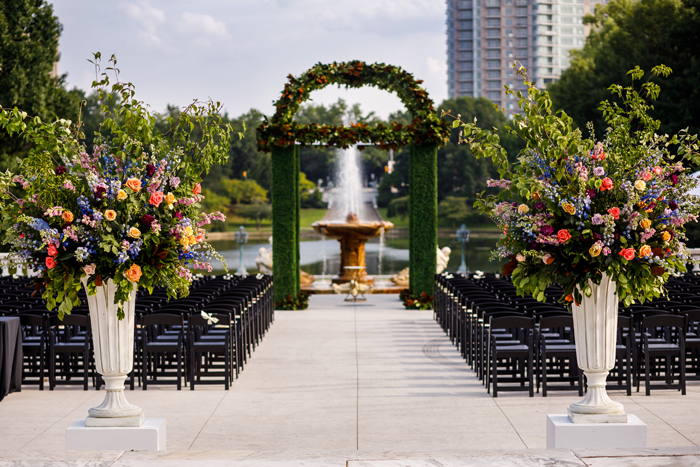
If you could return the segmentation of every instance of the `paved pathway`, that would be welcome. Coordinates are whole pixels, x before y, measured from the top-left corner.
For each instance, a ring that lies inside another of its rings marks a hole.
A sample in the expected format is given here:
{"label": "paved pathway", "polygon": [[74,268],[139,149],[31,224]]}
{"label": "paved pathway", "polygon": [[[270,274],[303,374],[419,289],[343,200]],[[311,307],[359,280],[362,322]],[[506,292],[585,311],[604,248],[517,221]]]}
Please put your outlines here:
{"label": "paved pathway", "polygon": [[[426,451],[444,453],[454,450],[503,450],[544,449],[546,413],[563,413],[576,396],[575,392],[555,393],[546,398],[517,393],[505,393],[496,399],[490,397],[432,319],[432,311],[405,311],[395,296],[372,295],[366,304],[345,304],[340,296],[313,296],[310,310],[277,312],[276,321],[240,377],[228,392],[217,386],[178,391],[170,387],[153,387],[128,393],[129,400],[143,407],[148,418],[167,418],[167,449],[180,451],[311,452],[340,452],[349,460],[352,453],[377,453]],[[0,402],[0,451],[65,451],[65,428],[101,401],[104,393],[64,388],[43,392],[28,388]],[[650,446],[696,446],[700,441],[700,383],[692,382],[686,397],[675,391],[655,391],[651,397],[635,394],[630,398],[617,393],[612,396],[648,424]]]}

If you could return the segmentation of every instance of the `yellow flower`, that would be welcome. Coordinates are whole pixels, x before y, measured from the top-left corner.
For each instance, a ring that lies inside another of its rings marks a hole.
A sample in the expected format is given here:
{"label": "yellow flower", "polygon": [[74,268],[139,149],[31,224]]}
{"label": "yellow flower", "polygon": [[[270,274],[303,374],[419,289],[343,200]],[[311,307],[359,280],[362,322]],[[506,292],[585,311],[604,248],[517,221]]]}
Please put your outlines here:
{"label": "yellow flower", "polygon": [[186,234],[187,236],[191,236],[193,233],[192,227],[191,226],[187,226],[185,229]]}
{"label": "yellow flower", "polygon": [[600,254],[602,250],[602,246],[598,243],[596,243],[589,249],[589,253],[592,257],[596,257]]}
{"label": "yellow flower", "polygon": [[197,243],[196,238],[194,235],[189,235],[188,238],[189,245],[195,245]]}
{"label": "yellow flower", "polygon": [[128,232],[128,236],[134,238],[139,238],[141,234],[140,230],[139,229],[135,227],[131,227]]}
{"label": "yellow flower", "polygon": [[120,189],[118,192],[117,196],[117,200],[120,201],[122,201],[126,199],[127,197],[127,193],[123,190]]}
{"label": "yellow flower", "polygon": [[644,257],[650,255],[652,252],[651,247],[648,245],[644,245],[640,248],[639,255],[640,257]]}
{"label": "yellow flower", "polygon": [[571,215],[575,214],[576,210],[576,208],[572,205],[570,203],[564,202],[562,205],[562,207],[567,213]]}
{"label": "yellow flower", "polygon": [[189,238],[186,236],[182,236],[180,240],[180,244],[182,245],[185,250],[189,247]]}
{"label": "yellow flower", "polygon": [[518,208],[518,212],[521,213],[526,213],[529,211],[529,207],[525,204],[521,204]]}
{"label": "yellow flower", "polygon": [[176,197],[170,192],[166,195],[165,200],[165,202],[168,204],[172,204],[176,202]]}
{"label": "yellow flower", "polygon": [[665,231],[662,234],[662,238],[664,242],[668,242],[671,238],[671,236],[669,232]]}
{"label": "yellow flower", "polygon": [[114,221],[116,218],[116,212],[113,210],[106,210],[104,216],[107,221]]}
{"label": "yellow flower", "polygon": [[641,180],[637,180],[634,184],[635,188],[639,191],[643,191],[646,189],[646,185],[645,181]]}
{"label": "yellow flower", "polygon": [[640,225],[643,229],[647,229],[650,228],[651,224],[651,221],[648,219],[642,219],[644,220],[640,221]]}

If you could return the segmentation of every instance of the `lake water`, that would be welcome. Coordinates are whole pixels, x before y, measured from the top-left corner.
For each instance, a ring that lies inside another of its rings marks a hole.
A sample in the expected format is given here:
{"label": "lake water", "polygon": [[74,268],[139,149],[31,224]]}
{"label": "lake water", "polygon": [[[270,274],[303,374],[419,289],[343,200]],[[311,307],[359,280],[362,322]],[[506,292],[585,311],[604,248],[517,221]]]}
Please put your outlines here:
{"label": "lake water", "polygon": [[[313,275],[328,274],[338,274],[340,264],[340,243],[335,240],[322,240],[319,235],[318,239],[303,240],[300,245],[300,257],[301,269]],[[471,271],[480,270],[487,272],[498,272],[504,261],[488,261],[497,241],[497,237],[472,237],[466,247],[467,265]],[[408,266],[409,256],[409,238],[386,238],[382,251],[381,275],[395,274]],[[210,242],[226,261],[230,272],[235,272],[239,265],[239,253],[238,244],[233,240],[220,240]],[[271,248],[266,240],[252,240],[243,246],[243,262],[249,273],[258,271],[255,261],[260,247]],[[448,271],[455,271],[459,268],[461,260],[461,245],[454,236],[439,236],[438,241],[439,247],[449,246],[452,250],[448,265]],[[379,238],[374,238],[365,245],[367,273],[376,276],[379,272]],[[223,268],[219,262],[213,264],[215,274],[223,273]]]}

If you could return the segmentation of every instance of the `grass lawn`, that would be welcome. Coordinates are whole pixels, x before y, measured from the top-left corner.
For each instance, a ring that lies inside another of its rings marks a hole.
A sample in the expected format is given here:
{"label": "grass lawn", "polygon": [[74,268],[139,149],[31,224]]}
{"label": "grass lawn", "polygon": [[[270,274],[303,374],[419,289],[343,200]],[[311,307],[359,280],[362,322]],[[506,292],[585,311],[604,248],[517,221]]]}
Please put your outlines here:
{"label": "grass lawn", "polygon": [[320,221],[325,215],[327,211],[326,209],[300,209],[300,228],[304,230],[306,228],[311,229],[311,225],[313,222]]}

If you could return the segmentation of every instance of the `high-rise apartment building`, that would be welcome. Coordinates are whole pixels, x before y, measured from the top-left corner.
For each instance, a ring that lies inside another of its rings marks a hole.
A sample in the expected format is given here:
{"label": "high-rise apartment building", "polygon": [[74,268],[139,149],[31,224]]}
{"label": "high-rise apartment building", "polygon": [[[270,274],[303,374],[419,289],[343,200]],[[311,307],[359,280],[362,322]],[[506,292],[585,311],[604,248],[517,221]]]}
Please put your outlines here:
{"label": "high-rise apartment building", "polygon": [[504,84],[516,89],[525,89],[512,67],[515,60],[527,68],[530,77],[539,87],[556,80],[569,65],[569,51],[573,48],[582,48],[589,28],[583,25],[582,19],[585,14],[593,12],[597,3],[604,3],[608,0],[447,0],[448,94],[450,98],[464,96],[485,97],[512,111],[517,111],[517,100],[506,98]]}

